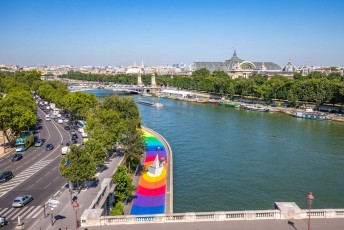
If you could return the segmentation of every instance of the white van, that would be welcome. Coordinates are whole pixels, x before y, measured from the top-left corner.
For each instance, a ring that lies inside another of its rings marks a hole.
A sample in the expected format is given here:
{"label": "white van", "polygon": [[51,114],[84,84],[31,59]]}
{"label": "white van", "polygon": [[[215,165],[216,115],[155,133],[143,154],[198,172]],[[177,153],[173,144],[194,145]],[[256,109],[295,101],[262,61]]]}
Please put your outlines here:
{"label": "white van", "polygon": [[63,147],[62,148],[61,153],[62,155],[66,155],[70,150],[71,149],[67,146]]}
{"label": "white van", "polygon": [[45,117],[46,122],[47,121],[51,121],[51,117],[48,113]]}

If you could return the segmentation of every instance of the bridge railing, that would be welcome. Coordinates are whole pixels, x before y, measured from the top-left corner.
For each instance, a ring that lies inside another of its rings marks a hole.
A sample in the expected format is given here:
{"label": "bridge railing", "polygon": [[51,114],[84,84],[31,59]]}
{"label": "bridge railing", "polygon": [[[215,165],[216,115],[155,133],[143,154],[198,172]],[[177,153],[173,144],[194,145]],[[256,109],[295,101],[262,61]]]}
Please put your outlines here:
{"label": "bridge railing", "polygon": [[[213,221],[225,221],[248,220],[255,220],[278,219],[285,219],[281,214],[281,210],[255,210],[251,211],[239,211],[217,212],[183,213],[162,214],[154,215],[142,215],[134,216],[136,215],[116,216],[101,216],[95,219],[86,219],[82,221],[82,226],[85,227],[97,226],[112,225],[135,224],[154,223],[171,223],[190,222]],[[311,211],[311,218],[344,218],[344,209],[315,209]],[[296,213],[288,219],[304,219],[308,217],[308,210],[301,210],[301,213]]]}

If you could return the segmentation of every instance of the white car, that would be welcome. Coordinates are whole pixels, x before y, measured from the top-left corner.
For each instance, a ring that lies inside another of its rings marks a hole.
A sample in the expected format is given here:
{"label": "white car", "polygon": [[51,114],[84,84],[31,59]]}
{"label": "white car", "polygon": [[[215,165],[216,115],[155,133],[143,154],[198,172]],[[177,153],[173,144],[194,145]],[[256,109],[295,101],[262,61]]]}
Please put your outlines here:
{"label": "white car", "polygon": [[66,123],[70,122],[69,121],[69,119],[65,118],[63,121]]}
{"label": "white car", "polygon": [[83,132],[82,131],[81,135],[84,139],[85,138],[87,137],[87,133]]}
{"label": "white car", "polygon": [[32,195],[24,195],[22,196],[18,196],[13,200],[12,207],[22,207],[28,203],[33,200],[33,199]]}
{"label": "white car", "polygon": [[63,147],[62,146],[61,153],[62,155],[66,155],[70,150],[71,149],[67,146]]}
{"label": "white car", "polygon": [[63,120],[62,119],[58,119],[58,123],[61,124],[63,123]]}
{"label": "white car", "polygon": [[57,114],[57,117],[60,118],[61,116],[61,114]]}
{"label": "white car", "polygon": [[84,131],[84,129],[83,128],[79,128],[78,131],[79,133],[83,133]]}

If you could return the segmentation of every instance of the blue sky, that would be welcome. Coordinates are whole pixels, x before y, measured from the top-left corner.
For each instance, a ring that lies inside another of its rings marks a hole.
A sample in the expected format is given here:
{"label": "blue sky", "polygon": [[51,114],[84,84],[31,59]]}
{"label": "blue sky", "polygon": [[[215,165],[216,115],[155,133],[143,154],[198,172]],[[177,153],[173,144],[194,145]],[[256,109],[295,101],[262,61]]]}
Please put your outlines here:
{"label": "blue sky", "polygon": [[129,65],[143,61],[148,65],[182,63],[190,64],[194,61],[222,61],[231,57],[233,52],[233,46],[236,45],[238,56],[242,59],[252,61],[272,61],[284,66],[290,57],[294,65],[315,65],[344,66],[344,0],[248,0],[244,1],[234,0],[135,0],[110,1],[104,0],[33,0],[0,0],[0,64],[37,65],[47,64],[52,65],[68,64],[73,65]]}

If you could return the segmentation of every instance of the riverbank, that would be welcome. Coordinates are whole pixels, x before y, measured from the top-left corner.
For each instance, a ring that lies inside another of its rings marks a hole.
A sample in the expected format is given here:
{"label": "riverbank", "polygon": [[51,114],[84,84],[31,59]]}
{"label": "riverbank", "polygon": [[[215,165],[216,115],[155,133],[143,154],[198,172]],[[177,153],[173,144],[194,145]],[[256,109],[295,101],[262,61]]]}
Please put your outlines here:
{"label": "riverbank", "polygon": [[[216,104],[222,100],[207,98],[209,97],[197,98],[187,98],[172,96],[167,96],[163,98],[165,98],[182,101],[197,103],[210,104]],[[303,109],[288,108],[282,107],[275,106],[277,107],[267,106],[263,106],[266,107],[271,112],[279,112],[291,115],[295,111],[299,112],[303,112],[305,110]],[[341,114],[329,113],[324,113],[330,117],[332,121],[344,122],[344,118]],[[246,103],[241,102],[237,101],[227,101],[228,103],[232,103],[239,104],[242,108]]]}

